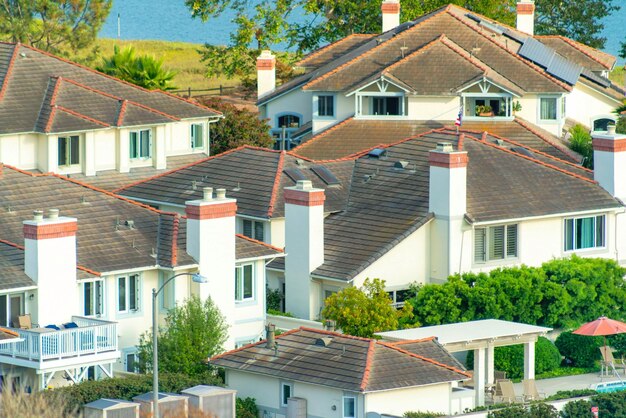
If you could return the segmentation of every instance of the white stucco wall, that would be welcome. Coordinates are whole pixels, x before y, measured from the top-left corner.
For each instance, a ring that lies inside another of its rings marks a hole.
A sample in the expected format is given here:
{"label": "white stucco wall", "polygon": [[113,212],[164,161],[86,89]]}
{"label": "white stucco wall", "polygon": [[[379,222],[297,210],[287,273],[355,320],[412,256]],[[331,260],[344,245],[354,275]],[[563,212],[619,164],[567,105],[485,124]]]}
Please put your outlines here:
{"label": "white stucco wall", "polygon": [[602,115],[612,115],[613,110],[620,105],[619,101],[610,98],[581,83],[577,83],[572,91],[567,95],[566,102],[566,116],[584,124],[589,127],[593,127],[593,120]]}
{"label": "white stucco wall", "polygon": [[269,238],[268,243],[279,248],[284,248],[285,244],[285,218],[274,218],[270,220],[269,229]]}
{"label": "white stucco wall", "polygon": [[455,96],[434,97],[414,96],[410,96],[408,99],[408,118],[414,120],[455,120],[458,115],[460,104],[459,98]]}
{"label": "white stucco wall", "polygon": [[450,414],[450,383],[442,383],[433,385],[386,391],[369,393],[365,395],[365,406],[366,412],[374,412],[400,416],[409,411],[436,412],[446,414]]}
{"label": "white stucco wall", "polygon": [[[312,94],[312,130],[313,134],[321,131],[326,128],[336,124],[354,115],[355,100],[354,96],[347,97],[341,93],[335,93],[335,117],[317,117],[317,103],[315,99],[317,92]],[[329,94],[327,93],[319,93],[322,94]]]}
{"label": "white stucco wall", "polygon": [[264,116],[269,119],[268,122],[271,128],[277,127],[277,117],[279,114],[290,113],[298,114],[302,116],[301,125],[311,121],[312,113],[312,100],[310,92],[305,92],[300,89],[298,89],[275,99],[265,105],[266,108]]}
{"label": "white stucco wall", "polygon": [[38,169],[41,136],[36,134],[20,134],[18,135],[4,135],[0,136],[0,161],[6,164],[12,165],[25,170]]}

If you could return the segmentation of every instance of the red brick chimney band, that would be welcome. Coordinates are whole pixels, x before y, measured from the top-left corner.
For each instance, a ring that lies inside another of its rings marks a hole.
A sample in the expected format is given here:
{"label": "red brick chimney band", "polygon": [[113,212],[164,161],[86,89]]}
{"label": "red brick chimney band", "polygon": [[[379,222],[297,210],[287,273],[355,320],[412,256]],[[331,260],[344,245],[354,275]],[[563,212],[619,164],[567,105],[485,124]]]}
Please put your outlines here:
{"label": "red brick chimney band", "polygon": [[38,225],[24,224],[23,229],[24,238],[27,239],[38,240],[59,238],[66,237],[75,236],[77,231],[77,221],[69,221],[62,223],[45,223]]}
{"label": "red brick chimney band", "polygon": [[290,189],[285,189],[284,194],[284,199],[286,203],[302,206],[320,206],[324,204],[325,198],[325,194],[323,190],[305,191]]}
{"label": "red brick chimney band", "polygon": [[275,64],[276,62],[275,58],[268,59],[266,58],[258,58],[257,61],[257,70],[272,70],[275,68]]}
{"label": "red brick chimney band", "polygon": [[592,138],[593,151],[618,152],[622,152],[626,151],[626,138],[615,139],[615,140],[600,138]]}
{"label": "red brick chimney band", "polygon": [[440,152],[432,151],[429,154],[429,162],[430,166],[433,166],[445,168],[456,168],[467,167],[468,161],[468,157],[467,152],[444,153]]}
{"label": "red brick chimney band", "polygon": [[399,14],[400,12],[400,3],[398,2],[394,3],[390,2],[383,2],[381,5],[381,10],[383,14]]}
{"label": "red brick chimney band", "polygon": [[188,219],[200,220],[233,217],[236,215],[237,207],[236,202],[226,202],[224,203],[194,206],[196,205],[186,205],[185,211]]}
{"label": "red brick chimney band", "polygon": [[534,3],[518,3],[517,6],[517,14],[522,15],[528,15],[533,14],[535,10],[535,6]]}

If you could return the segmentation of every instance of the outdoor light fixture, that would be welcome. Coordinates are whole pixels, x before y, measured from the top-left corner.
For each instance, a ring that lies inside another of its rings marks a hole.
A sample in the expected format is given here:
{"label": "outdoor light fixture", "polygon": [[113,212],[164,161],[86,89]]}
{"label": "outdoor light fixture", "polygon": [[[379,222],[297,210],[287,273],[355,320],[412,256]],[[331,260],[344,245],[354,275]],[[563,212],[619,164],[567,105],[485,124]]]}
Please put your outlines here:
{"label": "outdoor light fixture", "polygon": [[193,282],[198,283],[208,283],[208,279],[204,276],[198,273],[190,273],[186,272],[177,274],[166,280],[158,290],[154,288],[152,290],[152,294],[153,322],[152,326],[153,348],[153,418],[159,418],[158,397],[159,390],[158,389],[158,363],[157,340],[157,296],[169,282],[180,276],[191,276]]}

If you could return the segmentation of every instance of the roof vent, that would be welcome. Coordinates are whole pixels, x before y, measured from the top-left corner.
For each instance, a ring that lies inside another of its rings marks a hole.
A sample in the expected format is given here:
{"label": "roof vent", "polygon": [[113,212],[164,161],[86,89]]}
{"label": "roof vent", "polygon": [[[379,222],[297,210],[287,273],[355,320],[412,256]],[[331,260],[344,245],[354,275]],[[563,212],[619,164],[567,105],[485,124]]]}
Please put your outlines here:
{"label": "roof vent", "polygon": [[437,146],[436,150],[440,152],[451,152],[453,151],[453,147],[451,143],[449,142],[440,142],[436,144],[438,145]]}
{"label": "roof vent", "polygon": [[55,220],[59,218],[59,209],[49,209],[48,212],[48,218],[52,220]]}
{"label": "roof vent", "polygon": [[136,229],[135,228],[134,220],[126,220],[125,223],[125,225],[129,227],[129,229],[134,230],[132,229]]}
{"label": "roof vent", "polygon": [[315,344],[316,346],[320,346],[327,347],[331,344],[332,340],[332,338],[330,337],[324,337],[316,339]]}
{"label": "roof vent", "polygon": [[397,169],[404,169],[408,167],[409,163],[408,161],[404,161],[400,160],[402,161],[396,161],[394,164],[394,168]]}
{"label": "roof vent", "polygon": [[536,158],[536,156],[529,150],[525,148],[521,147],[513,147],[510,149],[514,152],[524,156],[532,158]]}
{"label": "roof vent", "polygon": [[222,188],[218,188],[216,191],[216,198],[219,199],[225,199],[226,197],[226,189]]}
{"label": "roof vent", "polygon": [[505,143],[505,141],[500,139],[496,139],[496,144],[499,146],[503,146]]}
{"label": "roof vent", "polygon": [[386,156],[386,150],[381,148],[375,148],[368,152],[368,157],[373,158],[380,158]]}

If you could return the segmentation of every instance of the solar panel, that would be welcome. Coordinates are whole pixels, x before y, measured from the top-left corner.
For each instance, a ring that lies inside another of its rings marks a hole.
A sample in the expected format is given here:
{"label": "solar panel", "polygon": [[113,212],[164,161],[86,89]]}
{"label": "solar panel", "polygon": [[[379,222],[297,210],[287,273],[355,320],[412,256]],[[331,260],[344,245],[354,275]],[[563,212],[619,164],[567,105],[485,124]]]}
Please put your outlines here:
{"label": "solar panel", "polygon": [[522,56],[545,68],[548,73],[572,85],[576,84],[583,68],[561,56],[552,49],[531,37],[529,37],[524,42],[518,53]]}
{"label": "solar panel", "polygon": [[516,33],[509,29],[507,29],[504,31],[504,35],[522,44],[524,43],[524,41],[529,37],[527,36],[522,36]]}
{"label": "solar panel", "polygon": [[311,167],[311,170],[319,177],[328,185],[339,185],[340,183],[339,179],[326,167],[320,165]]}
{"label": "solar panel", "polygon": [[295,182],[299,181],[300,180],[306,180],[307,178],[301,170],[296,168],[287,168],[289,169],[284,169],[283,171],[289,178]]}
{"label": "solar panel", "polygon": [[551,62],[546,71],[551,74],[564,81],[572,85],[576,84],[581,73],[582,67],[572,62],[557,54],[555,54]]}
{"label": "solar panel", "polygon": [[521,155],[523,155],[532,158],[536,158],[535,154],[528,150],[528,149],[521,147],[512,147],[511,150]]}
{"label": "solar panel", "polygon": [[382,157],[386,155],[386,150],[381,148],[375,148],[368,152],[368,157],[374,158],[378,158]]}
{"label": "solar panel", "polygon": [[531,37],[530,37],[525,40],[518,53],[522,56],[547,69],[555,55],[555,51],[538,41]]}
{"label": "solar panel", "polygon": [[590,80],[604,87],[609,87],[611,84],[609,80],[594,73],[590,70],[586,68],[583,68],[581,75]]}
{"label": "solar panel", "polygon": [[505,30],[505,28],[501,26],[496,23],[486,20],[478,16],[471,13],[469,13],[465,16],[472,20],[476,22],[480,25],[498,34],[502,34]]}

